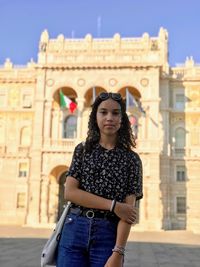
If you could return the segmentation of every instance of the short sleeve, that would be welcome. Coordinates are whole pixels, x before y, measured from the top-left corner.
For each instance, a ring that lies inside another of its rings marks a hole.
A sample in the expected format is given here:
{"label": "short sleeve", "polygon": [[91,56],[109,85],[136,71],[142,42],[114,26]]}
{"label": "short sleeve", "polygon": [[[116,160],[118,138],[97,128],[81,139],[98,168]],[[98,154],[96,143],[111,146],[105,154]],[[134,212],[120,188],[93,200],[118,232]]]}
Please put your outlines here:
{"label": "short sleeve", "polygon": [[75,178],[80,181],[81,177],[82,164],[83,158],[83,144],[81,143],[75,147],[74,152],[72,159],[72,161],[68,171],[67,170],[66,176],[73,176],[71,177]]}
{"label": "short sleeve", "polygon": [[143,174],[142,163],[140,157],[134,151],[132,155],[131,153],[130,167],[129,169],[128,186],[127,195],[129,195],[133,194],[136,196],[136,200],[138,200],[142,198],[143,196]]}

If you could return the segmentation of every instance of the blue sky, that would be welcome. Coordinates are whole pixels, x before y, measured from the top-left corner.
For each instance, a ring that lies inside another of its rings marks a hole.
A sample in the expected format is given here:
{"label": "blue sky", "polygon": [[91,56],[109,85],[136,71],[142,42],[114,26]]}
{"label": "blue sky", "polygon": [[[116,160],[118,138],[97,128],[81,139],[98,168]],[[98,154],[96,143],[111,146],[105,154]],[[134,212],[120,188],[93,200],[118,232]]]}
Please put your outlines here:
{"label": "blue sky", "polygon": [[[160,27],[167,28],[169,35],[169,62],[171,66],[181,63],[184,63],[187,56],[193,56],[196,63],[200,63],[200,0],[164,0],[66,0],[0,0],[0,64],[3,64],[6,58],[10,58],[14,64],[25,64],[32,58],[37,61],[38,46],[41,33],[45,29],[47,29],[51,38],[55,38],[60,34],[64,34],[65,38],[71,38],[72,34],[76,38],[84,38],[87,33],[91,33],[94,38],[99,36],[101,37],[112,38],[115,33],[120,33],[121,37],[141,37],[144,32],[148,32],[150,36],[157,36]],[[98,18],[101,17],[101,26],[98,28]]]}

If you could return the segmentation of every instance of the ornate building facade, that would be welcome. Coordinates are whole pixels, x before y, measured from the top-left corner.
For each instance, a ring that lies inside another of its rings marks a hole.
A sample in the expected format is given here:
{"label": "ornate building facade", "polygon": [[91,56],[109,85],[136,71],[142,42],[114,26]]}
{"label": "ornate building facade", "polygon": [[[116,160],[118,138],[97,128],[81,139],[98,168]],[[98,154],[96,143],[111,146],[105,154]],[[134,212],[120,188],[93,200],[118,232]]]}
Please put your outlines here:
{"label": "ornate building facade", "polygon": [[[156,230],[183,229],[200,232],[200,216],[199,212],[200,202],[200,181],[199,177],[200,167],[200,66],[196,65],[192,58],[186,60],[184,65],[177,67],[170,67],[168,61],[168,32],[161,27],[157,37],[151,37],[146,32],[139,38],[122,38],[116,33],[112,39],[93,39],[91,35],[86,35],[84,39],[65,39],[63,35],[59,35],[56,39],[50,39],[47,31],[42,32],[40,40],[38,58],[36,63],[32,61],[25,66],[14,66],[8,58],[0,70],[0,224],[13,224],[39,226],[50,225],[56,221],[62,209],[65,173],[70,164],[74,146],[86,138],[88,117],[90,112],[94,87],[97,95],[103,91],[120,92],[125,99],[127,89],[143,107],[145,113],[136,107],[128,112],[132,121],[137,138],[137,151],[140,155],[143,162],[144,174],[144,197],[139,204],[139,222],[134,228],[140,230]],[[77,108],[73,114],[67,109],[60,108],[59,91],[77,103]]]}

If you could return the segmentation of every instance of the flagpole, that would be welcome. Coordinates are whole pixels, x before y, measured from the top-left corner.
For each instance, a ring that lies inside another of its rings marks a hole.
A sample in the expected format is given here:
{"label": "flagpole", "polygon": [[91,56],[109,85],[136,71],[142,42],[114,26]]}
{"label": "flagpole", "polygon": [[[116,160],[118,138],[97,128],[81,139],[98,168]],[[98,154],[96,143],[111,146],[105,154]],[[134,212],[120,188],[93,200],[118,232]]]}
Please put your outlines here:
{"label": "flagpole", "polygon": [[93,87],[93,104],[96,98],[96,89],[97,88]]}
{"label": "flagpole", "polygon": [[126,113],[128,110],[129,102],[128,104],[129,100],[128,93],[128,88],[126,88]]}

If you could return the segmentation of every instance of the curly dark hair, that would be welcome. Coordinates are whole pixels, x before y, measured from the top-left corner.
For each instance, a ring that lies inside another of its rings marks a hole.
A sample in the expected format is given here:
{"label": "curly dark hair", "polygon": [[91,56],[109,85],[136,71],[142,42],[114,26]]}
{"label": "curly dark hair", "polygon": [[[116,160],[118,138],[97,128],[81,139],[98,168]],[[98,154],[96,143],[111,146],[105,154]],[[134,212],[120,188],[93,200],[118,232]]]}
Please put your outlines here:
{"label": "curly dark hair", "polygon": [[100,137],[100,132],[97,123],[96,116],[98,107],[101,103],[102,102],[110,98],[119,103],[119,104],[121,108],[121,116],[122,114],[121,122],[121,126],[118,132],[116,146],[127,150],[131,150],[136,147],[135,139],[133,134],[128,116],[126,112],[126,107],[125,102],[122,98],[118,99],[117,100],[112,98],[112,93],[108,93],[109,97],[104,100],[103,100],[98,96],[95,100],[92,106],[92,110],[89,117],[88,127],[88,131],[86,140],[85,144],[85,148],[87,151],[91,151],[96,144],[99,143]]}

